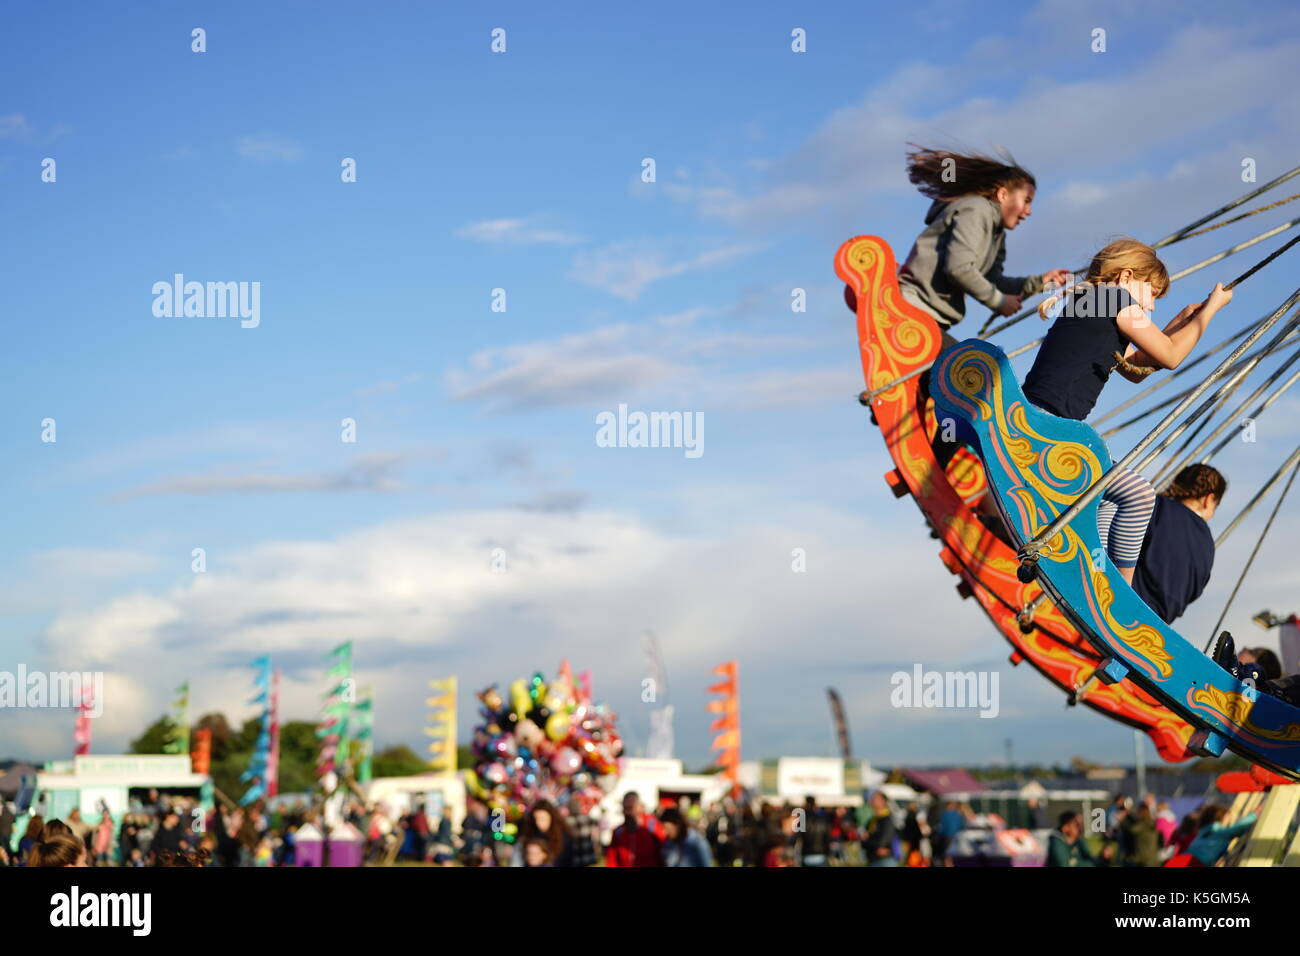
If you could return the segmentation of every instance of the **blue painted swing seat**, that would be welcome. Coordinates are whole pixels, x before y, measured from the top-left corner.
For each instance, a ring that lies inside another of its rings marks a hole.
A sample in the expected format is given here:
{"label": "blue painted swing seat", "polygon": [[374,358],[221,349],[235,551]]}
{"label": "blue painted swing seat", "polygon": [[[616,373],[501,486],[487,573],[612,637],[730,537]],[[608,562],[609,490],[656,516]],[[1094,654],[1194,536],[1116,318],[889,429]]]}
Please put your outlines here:
{"label": "blue painted swing seat", "polygon": [[[1102,550],[1097,524],[1098,500],[1094,500],[1042,550],[1037,566],[1038,582],[1078,629],[1108,659],[1097,675],[1104,680],[1132,679],[1199,730],[1190,744],[1199,754],[1219,756],[1226,747],[1253,762],[1300,780],[1300,709],[1239,682],[1169,626],[1137,596]],[[1005,353],[983,340],[970,339],[940,354],[931,386],[938,419],[953,418],[959,437],[976,449],[983,462],[994,499],[1017,546],[1022,547],[1075,502],[1112,464],[1104,442],[1088,424],[1049,415],[1026,400]]]}

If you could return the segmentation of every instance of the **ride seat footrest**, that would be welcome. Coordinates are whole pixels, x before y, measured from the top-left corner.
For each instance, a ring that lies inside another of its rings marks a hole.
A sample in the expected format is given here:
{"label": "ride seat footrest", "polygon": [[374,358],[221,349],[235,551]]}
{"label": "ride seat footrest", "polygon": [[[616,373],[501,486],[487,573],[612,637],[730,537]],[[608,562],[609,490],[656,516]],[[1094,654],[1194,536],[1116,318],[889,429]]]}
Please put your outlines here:
{"label": "ride seat footrest", "polygon": [[1115,684],[1125,679],[1129,673],[1129,667],[1114,657],[1108,657],[1101,662],[1096,669],[1095,676],[1105,684]]}
{"label": "ride seat footrest", "polygon": [[1195,755],[1203,757],[1220,757],[1226,749],[1228,741],[1226,736],[1214,730],[1198,729],[1188,740],[1188,750]]}

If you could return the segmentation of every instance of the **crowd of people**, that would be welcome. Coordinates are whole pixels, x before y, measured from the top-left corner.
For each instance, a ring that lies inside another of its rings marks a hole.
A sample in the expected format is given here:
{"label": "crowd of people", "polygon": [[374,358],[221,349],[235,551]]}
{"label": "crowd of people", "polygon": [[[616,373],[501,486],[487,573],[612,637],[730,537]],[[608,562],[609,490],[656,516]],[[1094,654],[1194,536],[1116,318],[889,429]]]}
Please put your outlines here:
{"label": "crowd of people", "polygon": [[[1127,797],[1117,797],[1105,813],[1103,832],[1093,842],[1088,839],[1088,828],[1081,814],[1070,810],[1061,814],[1056,828],[1049,837],[1047,867],[1087,867],[1110,866],[1139,867],[1176,866],[1211,867],[1224,857],[1235,838],[1249,831],[1256,821],[1256,814],[1250,814],[1231,824],[1224,822],[1230,811],[1218,803],[1206,803],[1180,821],[1168,805],[1149,794],[1135,805]],[[1095,851],[1092,843],[1100,843]]]}
{"label": "crowd of people", "polygon": [[[854,864],[897,865],[907,852],[909,828],[916,828],[916,813],[899,829],[882,797],[873,809],[821,808],[810,798],[803,806],[750,804],[729,799],[708,807],[685,800],[649,812],[636,792],[623,799],[622,813],[570,814],[542,800],[532,807],[516,827],[503,827],[483,803],[470,799],[462,826],[454,829],[448,816],[430,815],[421,810],[392,815],[385,806],[352,801],[342,808],[343,818],[365,837],[365,860],[371,864],[418,863],[471,866],[580,867],[601,864],[612,867],[817,866]],[[151,794],[116,820],[105,808],[98,818],[86,821],[77,808],[60,820],[34,815],[16,832],[12,807],[0,805],[0,866],[278,866],[296,863],[296,836],[301,826],[320,823],[318,813],[304,805],[234,808],[219,806],[204,814],[194,799]]]}
{"label": "crowd of people", "polygon": [[72,809],[65,819],[46,819],[40,812],[29,816],[20,833],[15,832],[13,808],[0,801],[0,866],[267,866],[294,863],[294,833],[311,814],[268,813],[262,804],[228,809],[219,804],[206,813],[194,797],[173,796],[151,791],[146,798],[135,800],[117,822],[105,806],[95,820],[85,820],[79,808]]}
{"label": "crowd of people", "polygon": [[[800,805],[725,800],[706,806],[688,800],[665,801],[652,813],[635,791],[624,794],[621,811],[572,814],[546,801],[538,801],[515,826],[506,826],[472,797],[459,828],[448,817],[419,808],[400,814],[353,799],[340,809],[342,817],[364,840],[366,862],[373,865],[413,864],[540,867],[629,867],[950,866],[961,852],[961,833],[1001,827],[1001,820],[954,801],[894,808],[880,790],[859,807],[821,807],[810,796]],[[107,811],[89,822],[75,808],[62,820],[33,815],[17,833],[11,808],[0,804],[0,866],[285,866],[297,863],[297,835],[304,825],[322,826],[318,812],[304,803],[201,810],[193,798],[152,795],[134,804],[117,823]],[[1122,796],[1090,822],[1075,810],[1062,813],[1046,842],[1046,866],[1212,866],[1256,818],[1225,824],[1226,808],[1210,802],[1179,821],[1167,804],[1150,795],[1135,804]],[[1028,828],[1042,832],[1047,826],[1042,805],[1030,800]]]}
{"label": "crowd of people", "polygon": [[813,866],[846,865],[867,862],[873,854],[871,847],[886,845],[891,862],[898,861],[892,812],[856,811],[848,807],[823,808],[810,798],[801,806],[740,802],[727,799],[706,807],[688,800],[665,801],[656,812],[649,812],[636,791],[623,796],[621,813],[565,816],[548,803],[540,802],[527,813],[512,844],[498,838],[486,805],[472,801],[459,840],[462,861],[469,866],[538,866],[581,867],[603,863],[606,867]]}

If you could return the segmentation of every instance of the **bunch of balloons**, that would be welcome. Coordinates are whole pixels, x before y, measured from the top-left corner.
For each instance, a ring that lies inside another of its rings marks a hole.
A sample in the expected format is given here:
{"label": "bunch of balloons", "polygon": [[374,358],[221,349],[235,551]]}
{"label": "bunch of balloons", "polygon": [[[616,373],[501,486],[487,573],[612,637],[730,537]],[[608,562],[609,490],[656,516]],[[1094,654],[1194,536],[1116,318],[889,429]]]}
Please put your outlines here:
{"label": "bunch of balloons", "polygon": [[[471,746],[479,762],[465,775],[468,790],[492,809],[503,811],[509,823],[516,823],[537,800],[545,800],[575,812],[588,812],[616,783],[623,744],[616,728],[616,715],[592,700],[588,674],[575,681],[566,661],[555,679],[548,685],[539,671],[529,679],[516,679],[510,686],[507,701],[494,684],[479,693],[482,723],[475,728]],[[506,838],[516,829],[510,825]]]}

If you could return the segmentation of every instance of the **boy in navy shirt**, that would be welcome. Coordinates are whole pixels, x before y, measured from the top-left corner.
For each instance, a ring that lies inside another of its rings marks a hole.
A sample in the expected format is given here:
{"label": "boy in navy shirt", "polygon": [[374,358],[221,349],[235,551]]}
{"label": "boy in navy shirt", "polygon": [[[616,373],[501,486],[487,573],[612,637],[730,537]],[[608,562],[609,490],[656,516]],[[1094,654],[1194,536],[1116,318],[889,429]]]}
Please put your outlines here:
{"label": "boy in navy shirt", "polygon": [[1195,464],[1183,469],[1159,496],[1145,536],[1133,583],[1137,595],[1167,623],[1173,623],[1203,591],[1211,575],[1215,553],[1214,540],[1207,523],[1212,518],[1226,491],[1226,480],[1216,469],[1204,464]]}

